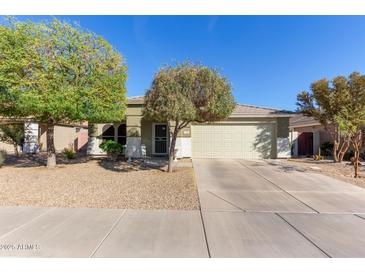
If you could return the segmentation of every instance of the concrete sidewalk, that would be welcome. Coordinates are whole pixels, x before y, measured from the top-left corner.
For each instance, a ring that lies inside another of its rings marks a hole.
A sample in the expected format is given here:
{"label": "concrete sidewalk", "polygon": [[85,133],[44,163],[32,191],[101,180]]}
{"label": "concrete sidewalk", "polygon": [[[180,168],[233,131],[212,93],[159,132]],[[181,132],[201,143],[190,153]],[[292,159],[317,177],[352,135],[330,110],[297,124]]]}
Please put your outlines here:
{"label": "concrete sidewalk", "polygon": [[49,209],[24,207],[0,207],[0,256],[5,257],[207,257],[208,253],[200,213],[199,211],[148,210],[81,209],[69,208],[53,208]]}

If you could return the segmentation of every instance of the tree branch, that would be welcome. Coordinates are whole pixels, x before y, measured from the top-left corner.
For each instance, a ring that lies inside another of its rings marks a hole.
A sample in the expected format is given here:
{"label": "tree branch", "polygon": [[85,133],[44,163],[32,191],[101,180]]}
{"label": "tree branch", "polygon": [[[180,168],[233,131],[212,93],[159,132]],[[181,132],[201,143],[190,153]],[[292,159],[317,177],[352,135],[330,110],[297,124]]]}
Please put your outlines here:
{"label": "tree branch", "polygon": [[180,130],[188,125],[191,121],[186,121],[184,122],[178,127],[179,129]]}

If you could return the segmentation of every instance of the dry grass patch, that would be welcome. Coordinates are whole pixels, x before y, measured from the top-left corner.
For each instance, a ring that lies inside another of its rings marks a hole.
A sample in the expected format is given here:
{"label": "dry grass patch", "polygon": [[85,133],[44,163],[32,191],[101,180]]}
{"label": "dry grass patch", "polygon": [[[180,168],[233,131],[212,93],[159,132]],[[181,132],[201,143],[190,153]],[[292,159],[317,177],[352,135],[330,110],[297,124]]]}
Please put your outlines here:
{"label": "dry grass patch", "polygon": [[42,167],[21,167],[7,166],[0,169],[0,205],[54,207],[76,207],[109,208],[156,209],[173,209],[190,210],[199,208],[197,189],[194,181],[192,168],[180,168],[171,174],[155,169],[144,170],[118,171],[108,169],[102,166],[99,161],[88,161],[90,162],[70,165],[61,165],[52,170]]}

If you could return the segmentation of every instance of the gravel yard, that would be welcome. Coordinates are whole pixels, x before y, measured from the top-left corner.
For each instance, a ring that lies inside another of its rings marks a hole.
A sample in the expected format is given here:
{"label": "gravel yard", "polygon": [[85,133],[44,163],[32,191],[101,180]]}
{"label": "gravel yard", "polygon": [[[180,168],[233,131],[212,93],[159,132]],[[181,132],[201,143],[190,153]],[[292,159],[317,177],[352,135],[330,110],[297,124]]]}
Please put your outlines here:
{"label": "gravel yard", "polygon": [[353,178],[354,174],[354,168],[349,162],[335,163],[331,161],[327,160],[319,161],[314,161],[313,159],[306,158],[302,159],[292,159],[284,160],[286,159],[279,160],[282,164],[292,166],[296,168],[301,171],[308,171],[322,173],[326,175],[349,183],[365,188],[365,167],[363,162],[359,169],[360,170],[359,174],[360,178]]}
{"label": "gravel yard", "polygon": [[190,210],[199,208],[199,204],[196,186],[193,175],[193,169],[189,167],[181,167],[171,174],[157,169],[139,168],[134,165],[128,166],[125,162],[119,165],[111,164],[106,161],[94,160],[83,163],[62,164],[53,170],[49,170],[43,166],[17,167],[13,165],[0,168],[0,206],[28,206],[51,207],[76,207],[109,208],[154,209],[167,209]]}

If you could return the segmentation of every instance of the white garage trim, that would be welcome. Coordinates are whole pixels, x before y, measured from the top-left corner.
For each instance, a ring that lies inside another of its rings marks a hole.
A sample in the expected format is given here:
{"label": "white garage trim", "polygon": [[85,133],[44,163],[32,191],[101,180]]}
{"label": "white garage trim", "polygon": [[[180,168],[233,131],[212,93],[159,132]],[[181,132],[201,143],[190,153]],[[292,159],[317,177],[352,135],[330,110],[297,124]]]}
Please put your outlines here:
{"label": "white garage trim", "polygon": [[192,125],[192,158],[218,158],[241,159],[251,159],[274,158],[276,157],[276,123],[251,123],[244,124],[233,124],[225,123]]}

